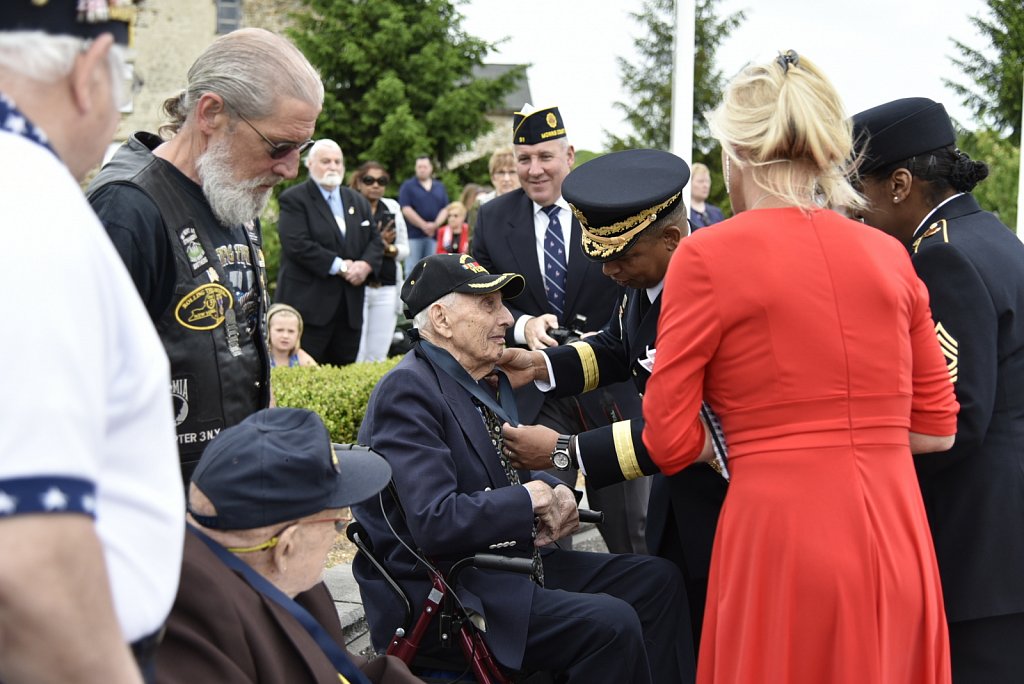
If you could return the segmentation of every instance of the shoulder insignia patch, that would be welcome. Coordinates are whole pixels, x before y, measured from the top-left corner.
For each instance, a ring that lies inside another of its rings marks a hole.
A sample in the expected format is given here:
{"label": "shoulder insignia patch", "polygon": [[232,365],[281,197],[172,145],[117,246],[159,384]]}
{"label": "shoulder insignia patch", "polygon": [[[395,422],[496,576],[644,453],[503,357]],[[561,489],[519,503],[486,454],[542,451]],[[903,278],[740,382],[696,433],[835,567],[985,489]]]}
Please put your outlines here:
{"label": "shoulder insignia patch", "polygon": [[943,242],[948,243],[949,241],[946,219],[941,219],[933,223],[913,242],[913,252],[917,253],[920,245],[925,239],[937,234],[941,233],[943,238]]}
{"label": "shoulder insignia patch", "polygon": [[935,327],[937,337],[944,356],[946,360],[951,382],[956,383],[958,378],[958,342],[943,326],[940,321]]}
{"label": "shoulder insignia patch", "polygon": [[219,283],[209,283],[201,285],[190,292],[181,299],[175,309],[175,316],[179,324],[188,329],[202,331],[215,329],[225,321],[226,313],[233,305],[233,298],[229,290]]}

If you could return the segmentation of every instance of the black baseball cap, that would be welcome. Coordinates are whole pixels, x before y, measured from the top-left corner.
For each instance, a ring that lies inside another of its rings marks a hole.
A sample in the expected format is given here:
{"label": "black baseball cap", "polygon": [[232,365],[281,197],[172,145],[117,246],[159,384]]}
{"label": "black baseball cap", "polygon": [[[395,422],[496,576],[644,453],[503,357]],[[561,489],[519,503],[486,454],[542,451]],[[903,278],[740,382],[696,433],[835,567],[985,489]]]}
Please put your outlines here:
{"label": "black baseball cap", "polygon": [[305,409],[269,408],[254,413],[235,426],[224,429],[210,442],[192,476],[192,482],[213,504],[217,515],[207,516],[198,514],[189,507],[189,513],[204,527],[223,530],[253,529],[302,518],[326,509],[345,507],[366,500],[381,490],[390,480],[391,468],[384,459],[369,449],[332,444],[328,430],[318,415]]}
{"label": "black baseball cap", "polygon": [[454,292],[483,295],[501,290],[504,298],[515,298],[525,289],[525,280],[521,275],[513,273],[491,274],[470,255],[462,254],[435,254],[422,259],[413,269],[402,288],[401,297],[405,305],[405,316],[410,319],[446,294]]}
{"label": "black baseball cap", "polygon": [[863,156],[859,169],[860,174],[868,174],[889,164],[906,160],[916,155],[956,144],[956,134],[950,119],[942,104],[921,96],[895,100],[858,113],[852,117],[855,147]]}
{"label": "black baseball cap", "polygon": [[136,21],[138,10],[133,0],[123,1],[104,0],[95,8],[79,11],[78,0],[4,0],[4,8],[0,15],[0,31],[40,31],[54,35],[64,35],[82,38],[95,38],[106,33],[112,34],[116,42],[123,45],[129,44],[133,27]]}
{"label": "black baseball cap", "polygon": [[566,176],[562,186],[562,194],[581,224],[583,253],[592,261],[605,262],[621,257],[634,245],[646,228],[671,211],[682,201],[682,191],[690,178],[690,168],[682,158],[668,152],[652,149],[632,149],[602,155],[583,164]]}

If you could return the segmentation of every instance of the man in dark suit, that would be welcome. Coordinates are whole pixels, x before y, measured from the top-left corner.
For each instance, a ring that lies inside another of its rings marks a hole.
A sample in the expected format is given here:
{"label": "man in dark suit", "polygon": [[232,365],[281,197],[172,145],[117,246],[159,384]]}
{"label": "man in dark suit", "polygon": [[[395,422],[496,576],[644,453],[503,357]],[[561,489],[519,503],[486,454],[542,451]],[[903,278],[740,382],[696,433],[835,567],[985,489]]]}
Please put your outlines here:
{"label": "man in dark suit", "polygon": [[410,684],[420,682],[399,659],[388,657],[369,662],[348,653],[335,605],[321,578],[329,549],[347,520],[342,508],[376,494],[390,479],[388,463],[372,452],[332,446],[328,431],[317,414],[303,409],[274,408],[262,410],[220,433],[206,449],[190,485],[182,580],[156,657],[157,679],[161,684],[286,682]]}
{"label": "man in dark suit", "polygon": [[991,213],[983,211],[969,192],[989,174],[986,164],[972,160],[956,148],[955,131],[943,106],[926,98],[905,98],[874,107],[852,117],[863,157],[858,181],[870,205],[859,212],[861,219],[902,241],[911,253],[913,266],[928,288],[937,333],[960,404],[955,445],[948,451],[914,458],[935,546],[949,627],[953,682],[1018,682],[1024,669],[1024,522],[1024,244]]}
{"label": "man in dark suit", "polygon": [[[535,351],[508,349],[500,366],[511,374],[514,383],[541,381],[543,389],[567,397],[631,377],[637,393],[642,396],[654,362],[663,282],[676,247],[687,232],[686,208],[681,196],[690,174],[685,161],[669,153],[653,150],[631,150],[604,155],[578,168],[564,182],[563,193],[582,225],[582,249],[587,258],[601,265],[606,276],[627,288],[610,321],[599,333],[569,345]],[[662,477],[641,440],[644,422],[641,416],[573,435],[560,435],[543,426],[504,427],[504,437],[517,467],[546,467],[554,450],[565,452],[564,464],[580,463],[590,485],[597,487],[654,474],[648,513],[647,541],[649,551],[677,562],[686,582],[695,646],[699,643],[713,540],[727,481],[707,463],[697,463],[671,477]],[[724,439],[717,440],[719,457],[723,457]]]}
{"label": "man in dark suit", "polygon": [[[581,248],[581,227],[562,195],[562,184],[576,160],[557,107],[535,110],[527,104],[513,119],[513,144],[521,187],[481,206],[474,231],[472,253],[486,269],[496,272],[516,272],[524,275],[527,291],[508,306],[515,319],[506,341],[538,350],[559,343],[548,333],[559,327],[588,333],[602,329],[623,293],[622,287],[602,275],[600,265],[585,258]],[[622,418],[640,416],[641,407],[634,388],[627,382],[582,398],[545,396],[531,384],[515,390],[523,423],[547,425],[560,433],[572,434]],[[606,512],[606,522],[599,527],[610,551],[646,552],[644,534],[649,481],[638,480],[597,491],[588,485],[589,504]],[[577,470],[549,471],[574,486]]]}
{"label": "man in dark suit", "polygon": [[280,217],[278,227],[281,243],[281,259],[276,300],[291,305],[302,314],[304,323],[303,348],[320,364],[342,365],[353,363],[357,356],[362,325],[363,303],[366,278],[380,267],[383,256],[383,244],[372,219],[372,212],[367,200],[355,191],[343,186],[344,164],[341,148],[333,140],[321,139],[312,146],[306,161],[310,174],[309,180],[284,192],[280,197]]}
{"label": "man in dark suit", "polygon": [[[500,422],[515,421],[516,406],[503,373],[495,373],[496,394],[487,380],[503,350],[506,330],[513,320],[501,297],[523,291],[521,275],[489,273],[468,255],[433,255],[421,261],[408,277],[401,296],[418,334],[414,349],[375,387],[359,437],[390,462],[397,499],[389,492],[353,508],[378,553],[414,604],[419,606],[432,588],[412,549],[418,549],[442,567],[480,551],[534,559],[534,576],[472,568],[460,574],[459,601],[486,624],[484,637],[500,664],[515,670],[552,672],[558,682],[686,682],[694,678],[685,596],[677,569],[663,559],[629,554],[591,554],[542,547],[570,533],[579,525],[574,491],[545,473],[514,470],[505,458]],[[403,614],[395,594],[369,563],[358,556],[354,566],[375,647],[387,645]],[[435,648],[439,637],[432,629],[426,636]]]}

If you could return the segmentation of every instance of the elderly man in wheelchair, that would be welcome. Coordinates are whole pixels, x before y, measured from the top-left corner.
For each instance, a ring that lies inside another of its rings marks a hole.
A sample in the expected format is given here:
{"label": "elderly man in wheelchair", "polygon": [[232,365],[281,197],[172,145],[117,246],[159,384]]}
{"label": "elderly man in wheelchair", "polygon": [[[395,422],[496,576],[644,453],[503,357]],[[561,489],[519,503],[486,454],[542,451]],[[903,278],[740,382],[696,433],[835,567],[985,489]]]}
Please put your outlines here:
{"label": "elderly man in wheelchair", "polygon": [[[518,274],[491,274],[466,255],[433,255],[416,265],[401,292],[407,315],[414,320],[414,349],[376,386],[358,437],[391,464],[393,488],[352,508],[384,569],[418,608],[433,590],[425,561],[445,571],[457,561],[480,551],[530,560],[532,572],[524,574],[471,566],[461,573],[454,591],[496,660],[512,672],[546,672],[563,682],[692,682],[694,666],[686,598],[676,566],[659,558],[626,554],[617,555],[561,550],[552,544],[579,528],[576,492],[546,473],[515,470],[508,462],[501,437],[501,423],[516,424],[515,406],[508,380],[493,368],[502,352],[511,316],[501,300],[521,293],[525,280]],[[363,553],[353,563],[375,649],[384,650],[396,635],[404,608],[398,595]],[[439,629],[424,632],[421,653],[440,648]]]}

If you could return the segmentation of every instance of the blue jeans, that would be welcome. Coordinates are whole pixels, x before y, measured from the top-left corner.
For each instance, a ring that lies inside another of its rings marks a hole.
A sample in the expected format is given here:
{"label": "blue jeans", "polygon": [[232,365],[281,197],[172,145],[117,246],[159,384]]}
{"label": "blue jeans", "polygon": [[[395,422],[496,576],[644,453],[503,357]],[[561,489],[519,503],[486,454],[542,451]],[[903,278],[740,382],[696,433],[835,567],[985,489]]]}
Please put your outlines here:
{"label": "blue jeans", "polygon": [[410,237],[408,241],[409,243],[409,254],[404,263],[404,271],[407,277],[415,265],[422,259],[436,252],[437,242],[435,238],[431,237]]}

